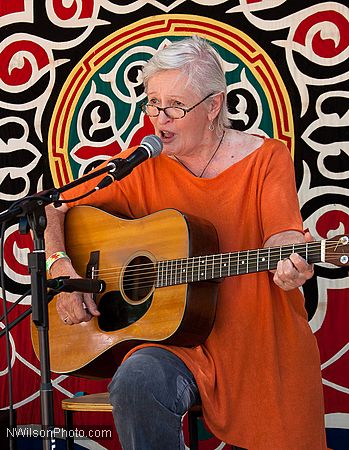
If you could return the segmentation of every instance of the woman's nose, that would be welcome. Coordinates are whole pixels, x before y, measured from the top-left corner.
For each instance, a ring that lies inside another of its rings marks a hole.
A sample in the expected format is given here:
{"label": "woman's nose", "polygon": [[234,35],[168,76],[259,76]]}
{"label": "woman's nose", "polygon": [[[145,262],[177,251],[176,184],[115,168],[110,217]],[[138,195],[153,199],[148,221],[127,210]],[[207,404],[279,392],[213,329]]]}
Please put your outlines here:
{"label": "woman's nose", "polygon": [[160,123],[166,123],[171,120],[173,119],[169,118],[163,110],[160,110],[159,115],[158,114],[157,118]]}

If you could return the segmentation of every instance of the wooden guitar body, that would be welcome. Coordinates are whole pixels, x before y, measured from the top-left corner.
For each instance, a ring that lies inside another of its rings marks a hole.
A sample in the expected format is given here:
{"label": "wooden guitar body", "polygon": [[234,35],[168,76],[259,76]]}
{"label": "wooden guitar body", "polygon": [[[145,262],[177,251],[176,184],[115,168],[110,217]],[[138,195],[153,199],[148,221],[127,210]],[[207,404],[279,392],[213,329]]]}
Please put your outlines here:
{"label": "wooden guitar body", "polygon": [[[194,346],[204,341],[210,332],[214,321],[217,293],[217,282],[213,280],[160,287],[156,287],[161,280],[155,280],[155,265],[160,261],[177,259],[218,252],[218,242],[216,232],[212,225],[204,221],[186,216],[176,210],[167,209],[136,220],[122,219],[95,208],[87,206],[77,206],[68,211],[65,224],[66,250],[80,277],[98,278],[106,282],[106,290],[95,298],[102,315],[90,321],[70,326],[63,324],[56,311],[56,299],[49,303],[49,341],[51,370],[56,373],[66,373],[95,378],[111,377],[127,352],[140,343],[151,342],[184,346]],[[32,341],[35,352],[39,356],[37,329],[32,325]],[[134,275],[142,266],[142,279],[135,288]]]}

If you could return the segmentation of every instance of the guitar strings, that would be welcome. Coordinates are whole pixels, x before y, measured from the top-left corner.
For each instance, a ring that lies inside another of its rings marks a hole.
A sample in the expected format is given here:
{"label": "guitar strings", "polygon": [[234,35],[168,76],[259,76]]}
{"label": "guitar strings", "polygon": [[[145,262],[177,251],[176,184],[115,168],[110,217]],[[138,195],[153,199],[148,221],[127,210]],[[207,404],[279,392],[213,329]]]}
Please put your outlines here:
{"label": "guitar strings", "polygon": [[[207,255],[180,258],[171,260],[161,260],[154,262],[144,263],[135,265],[128,269],[128,273],[133,272],[138,272],[140,268],[154,268],[154,266],[159,266],[162,262],[164,266],[163,270],[171,270],[169,266],[177,261],[179,267],[181,262],[185,262],[186,266],[191,268],[197,266],[205,264],[208,268],[222,263],[231,262],[229,263],[239,262],[241,255],[236,256],[231,253],[221,253],[223,254]],[[99,269],[94,272],[94,274],[103,275],[103,273],[106,275],[111,274],[118,270],[122,272],[126,266],[116,266],[103,269]],[[270,250],[268,258],[271,262],[276,262],[280,260],[280,251],[279,250],[272,252]],[[257,257],[248,257],[249,265],[252,265],[260,258],[261,254]],[[307,252],[309,257],[318,253],[319,253],[319,249],[317,248]],[[338,256],[337,252],[332,253],[332,254],[326,251],[327,256]],[[247,252],[243,255],[245,258],[249,256]],[[261,262],[265,264],[265,261]]]}
{"label": "guitar strings", "polygon": [[[239,275],[234,271],[240,264],[239,258],[242,252],[246,258],[248,253],[257,252],[257,250],[246,251],[238,252],[240,255],[225,253],[214,255],[201,256],[185,258],[180,258],[176,260],[168,260],[138,264],[127,270],[124,280],[131,279],[123,284],[124,289],[137,285],[137,287],[152,287],[158,277],[157,273],[162,262],[164,266],[162,272],[168,272],[164,275],[165,281],[169,280],[172,284],[181,284],[193,281],[200,281],[198,270],[199,267],[204,270],[206,274],[216,266],[218,262],[228,264],[228,271],[226,266],[222,269],[229,275]],[[118,279],[123,269],[123,266],[98,270],[93,273],[98,274],[103,276],[104,281],[112,280],[113,281]],[[276,262],[280,259],[280,248],[271,247],[260,250],[267,253],[268,257],[271,262]],[[319,242],[308,243],[308,255],[319,253]],[[248,265],[251,266],[260,258],[260,253],[258,257],[250,258]],[[182,267],[180,263],[186,260],[185,267],[185,274],[179,271]],[[247,265],[240,266],[241,274],[254,273],[252,272],[243,272]],[[326,254],[330,256],[329,249],[329,245],[326,245]],[[294,247],[296,251],[297,245],[303,248],[304,244],[296,244]],[[338,241],[332,241],[337,245],[333,245],[334,250],[338,245]],[[204,279],[212,279],[219,278],[217,275],[213,277]],[[288,247],[293,250],[293,244]],[[332,255],[338,256],[338,253],[332,253]],[[172,266],[176,261],[177,267]],[[317,243],[317,249],[313,248]],[[145,267],[148,270],[142,272]],[[286,246],[281,249],[285,251]],[[139,277],[132,276],[132,273]],[[212,275],[216,275],[215,270]],[[186,281],[181,281],[184,277]],[[177,279],[181,282],[176,283]],[[107,276],[112,274],[112,277]],[[169,267],[171,263],[172,267]]]}
{"label": "guitar strings", "polygon": [[[234,270],[231,270],[230,273],[220,275],[216,272],[212,277],[198,277],[195,273],[193,277],[191,274],[179,275],[177,276],[173,274],[167,277],[163,280],[160,279],[158,283],[157,281],[158,279],[156,273],[150,275],[146,277],[140,273],[137,277],[133,277],[131,280],[123,279],[122,287],[126,290],[129,289],[141,289],[156,287],[164,287],[183,284],[213,279],[225,278],[227,276],[242,275],[246,274],[257,273],[258,272],[248,272],[242,271],[238,272]],[[116,282],[118,278],[116,275],[111,278],[104,278],[104,281],[108,282],[110,279],[112,282]]]}
{"label": "guitar strings", "polygon": [[[246,250],[238,252],[231,252],[212,255],[205,255],[186,257],[170,260],[159,260],[155,262],[151,261],[147,263],[135,264],[130,270],[138,270],[139,267],[151,267],[155,264],[159,265],[162,263],[166,264],[167,266],[175,261],[182,262],[180,261],[199,262],[194,260],[203,259],[211,260],[212,264],[217,264],[219,260],[223,260],[230,259],[230,261],[239,260],[242,256],[247,257],[252,264],[260,258],[265,256],[274,261],[274,257],[278,262],[280,255],[280,248],[270,247],[261,250],[258,255],[252,257],[252,253],[257,253],[257,250]],[[97,269],[94,273],[102,274],[104,271],[115,270],[121,270],[126,266],[116,266],[103,269]],[[319,243],[317,242],[313,244],[318,244],[315,248],[309,248],[307,254],[310,256],[320,252],[320,248]],[[326,254],[330,255],[328,251],[328,246],[326,249]],[[295,252],[300,249],[295,248]],[[332,255],[338,255],[338,253],[334,253]],[[290,247],[293,251],[293,246],[289,246]],[[333,246],[334,250],[336,247],[334,244]],[[288,246],[283,248],[284,251]]]}
{"label": "guitar strings", "polygon": [[[201,279],[194,273],[194,277],[191,276],[192,268],[190,267],[187,273],[183,274],[179,273],[177,277],[172,274],[168,274],[161,283],[161,279],[158,285],[157,282],[157,275],[155,272],[149,276],[144,276],[141,271],[134,277],[128,281],[124,277],[123,281],[122,286],[125,290],[133,288],[143,288],[143,289],[155,287],[164,287],[176,285],[185,284],[190,282],[194,282],[207,280],[214,279],[225,278],[226,275],[219,276],[215,273],[216,274],[212,278],[208,277]],[[227,276],[231,276],[242,275],[247,274],[256,273],[258,272],[248,272],[242,271],[238,272],[235,270],[237,266],[236,264],[233,268],[233,270],[227,271]],[[115,281],[119,278],[115,275],[109,278],[103,277],[104,281],[113,280],[111,281]],[[263,271],[267,271],[267,269]],[[195,266],[194,269],[195,272]]]}

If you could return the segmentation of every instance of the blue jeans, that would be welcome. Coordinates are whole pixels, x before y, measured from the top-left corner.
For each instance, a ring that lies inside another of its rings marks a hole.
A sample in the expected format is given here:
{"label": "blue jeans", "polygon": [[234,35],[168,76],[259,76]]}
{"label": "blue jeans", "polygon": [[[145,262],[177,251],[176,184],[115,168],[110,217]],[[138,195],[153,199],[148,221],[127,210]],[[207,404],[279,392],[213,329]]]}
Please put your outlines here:
{"label": "blue jeans", "polygon": [[192,374],[180,358],[168,351],[157,347],[149,347],[137,351],[128,358],[117,370],[109,386],[110,398],[113,408],[113,415],[120,442],[123,450],[185,450],[182,429],[182,417],[191,406],[199,401],[199,393],[196,383]]}

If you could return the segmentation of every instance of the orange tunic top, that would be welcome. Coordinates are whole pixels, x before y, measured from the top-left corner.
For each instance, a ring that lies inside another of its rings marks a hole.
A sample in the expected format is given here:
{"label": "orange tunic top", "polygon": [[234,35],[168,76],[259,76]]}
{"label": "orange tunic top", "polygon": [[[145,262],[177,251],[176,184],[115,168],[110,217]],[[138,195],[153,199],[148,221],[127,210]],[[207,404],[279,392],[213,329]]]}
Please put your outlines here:
{"label": "orange tunic top", "polygon": [[[193,348],[165,346],[182,359],[195,376],[201,396],[205,420],[212,432],[223,441],[252,450],[325,450],[324,415],[319,355],[316,342],[308,323],[302,293],[297,289],[286,292],[275,285],[269,272],[228,277],[219,286],[218,302],[214,327],[204,344]],[[293,163],[287,148],[277,140],[266,139],[261,147],[214,178],[208,179],[196,178],[178,163],[164,155],[148,160],[134,170],[129,176],[80,202],[98,207],[112,213],[120,213],[133,218],[138,218],[162,209],[171,208],[209,220],[217,230],[221,252],[232,252],[247,249],[261,248],[271,235],[287,230],[303,231],[294,179]],[[70,198],[96,185],[96,179],[68,193]]]}

